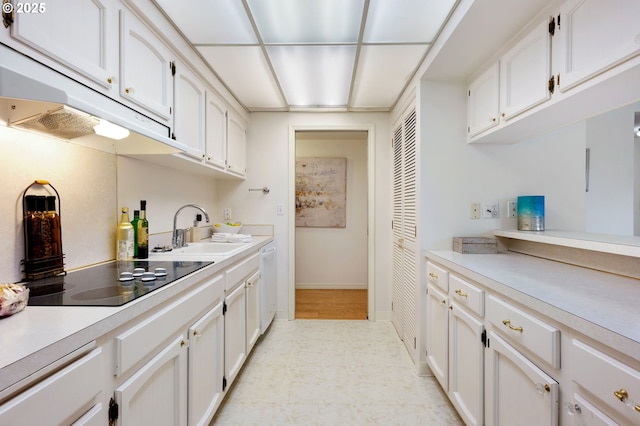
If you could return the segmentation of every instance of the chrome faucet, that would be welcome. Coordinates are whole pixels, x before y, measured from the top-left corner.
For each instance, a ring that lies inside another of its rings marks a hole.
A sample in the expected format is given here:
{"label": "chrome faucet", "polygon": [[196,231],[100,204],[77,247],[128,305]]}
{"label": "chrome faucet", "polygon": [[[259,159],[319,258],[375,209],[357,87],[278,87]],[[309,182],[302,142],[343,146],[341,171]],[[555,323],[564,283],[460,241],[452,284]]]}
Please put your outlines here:
{"label": "chrome faucet", "polygon": [[186,240],[184,232],[182,229],[178,230],[176,229],[177,221],[177,216],[181,210],[187,207],[191,207],[200,210],[204,215],[207,223],[211,222],[210,221],[209,216],[205,209],[199,205],[193,204],[186,204],[179,208],[176,212],[174,216],[173,223],[172,240],[172,244],[173,248],[177,248],[186,246],[185,240]]}

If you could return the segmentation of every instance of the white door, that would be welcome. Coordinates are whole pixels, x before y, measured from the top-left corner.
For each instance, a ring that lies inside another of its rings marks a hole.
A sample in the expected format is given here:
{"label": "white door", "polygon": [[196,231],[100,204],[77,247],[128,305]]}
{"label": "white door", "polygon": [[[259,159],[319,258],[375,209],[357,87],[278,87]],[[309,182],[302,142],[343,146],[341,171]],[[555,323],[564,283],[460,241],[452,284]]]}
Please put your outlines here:
{"label": "white door", "polygon": [[222,400],[223,390],[224,358],[224,329],[223,302],[220,302],[189,328],[188,389],[188,413],[189,425],[205,425],[209,423]]}
{"label": "white door", "polygon": [[566,91],[640,53],[638,17],[640,16],[640,2],[636,0],[617,0],[613,3],[600,0],[568,0],[562,6],[560,12],[560,24],[554,42],[554,50],[558,52],[558,71],[560,75],[560,91]]}
{"label": "white door", "polygon": [[481,426],[484,422],[483,398],[484,374],[484,346],[482,340],[482,335],[484,328],[483,323],[470,314],[453,300],[450,307],[449,328],[449,395],[453,404],[464,421],[466,425],[474,425]]}
{"label": "white door", "polygon": [[402,224],[403,214],[402,189],[403,169],[402,152],[403,126],[402,122],[395,128],[392,141],[394,154],[393,161],[393,218],[392,224],[393,240],[392,257],[393,261],[392,278],[393,285],[392,292],[392,322],[399,336],[403,336],[403,301],[402,297],[403,285],[403,262],[404,255],[403,251]]}
{"label": "white door", "polygon": [[155,425],[165,425],[169,426],[186,424],[187,416],[186,404],[187,398],[187,347],[184,336],[180,335],[163,348],[156,356],[136,372],[115,390],[115,399],[119,407],[119,414],[118,425],[122,426]]}
{"label": "white door", "polygon": [[255,344],[260,335],[260,292],[263,290],[262,285],[260,272],[258,271],[247,279],[246,286],[246,343],[247,353],[249,353]]}
{"label": "white door", "polygon": [[507,120],[525,111],[550,99],[551,95],[548,86],[548,81],[551,77],[551,39],[548,27],[548,21],[545,20],[500,59],[500,109],[502,117]]}
{"label": "white door", "polygon": [[206,162],[211,165],[223,170],[226,168],[227,146],[227,109],[225,105],[211,90],[207,90],[206,95],[205,144],[206,158]]}
{"label": "white door", "polygon": [[130,11],[123,9],[120,12],[121,39],[120,64],[121,71],[120,88],[121,96],[152,113],[164,123],[171,123],[171,111],[173,104],[173,64],[171,60],[172,54],[168,47],[141,21]]}
{"label": "white door", "polygon": [[430,284],[427,285],[427,320],[426,327],[427,337],[426,341],[427,353],[427,362],[432,372],[446,393],[449,389],[448,379],[449,373],[448,359],[449,343],[449,309],[448,296]]}
{"label": "white door", "polygon": [[227,111],[228,118],[227,125],[227,130],[228,134],[227,139],[227,170],[241,176],[245,176],[246,172],[246,133],[245,126],[241,118],[231,111]]}
{"label": "white door", "polygon": [[498,64],[496,63],[471,83],[468,90],[468,135],[472,137],[489,129],[499,124],[499,71]]}
{"label": "white door", "polygon": [[245,287],[243,282],[234,289],[230,294],[225,297],[225,329],[224,333],[225,347],[225,372],[226,386],[230,386],[235,379],[246,358],[246,312]]}
{"label": "white door", "polygon": [[530,361],[523,355],[492,331],[487,334],[488,343],[485,366],[485,408],[486,412],[485,423],[489,425],[508,425],[531,426],[547,425],[552,426],[558,425],[558,383]]}
{"label": "white door", "polygon": [[[89,80],[93,88],[108,94],[119,75],[118,64],[118,43],[116,6],[114,0],[57,0],[50,2],[12,2],[19,13],[14,13],[15,20],[10,29],[10,38],[5,40],[5,31],[0,34],[0,41],[13,46],[22,52],[25,45],[55,61],[67,69]],[[19,41],[22,45],[14,43],[11,39]]]}
{"label": "white door", "polygon": [[174,79],[174,124],[172,137],[184,151],[188,155],[199,160],[205,159],[205,90],[204,85],[200,79],[184,64],[180,63],[176,63],[176,69]]}

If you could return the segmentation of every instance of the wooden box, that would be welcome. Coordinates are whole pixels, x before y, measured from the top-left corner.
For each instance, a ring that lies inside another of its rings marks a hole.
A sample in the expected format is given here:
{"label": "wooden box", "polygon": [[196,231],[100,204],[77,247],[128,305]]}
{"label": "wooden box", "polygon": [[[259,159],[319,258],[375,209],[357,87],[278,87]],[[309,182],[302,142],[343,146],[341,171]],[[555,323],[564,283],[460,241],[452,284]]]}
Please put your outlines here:
{"label": "wooden box", "polygon": [[453,237],[453,251],[465,254],[494,254],[498,252],[497,243],[497,239],[488,237]]}

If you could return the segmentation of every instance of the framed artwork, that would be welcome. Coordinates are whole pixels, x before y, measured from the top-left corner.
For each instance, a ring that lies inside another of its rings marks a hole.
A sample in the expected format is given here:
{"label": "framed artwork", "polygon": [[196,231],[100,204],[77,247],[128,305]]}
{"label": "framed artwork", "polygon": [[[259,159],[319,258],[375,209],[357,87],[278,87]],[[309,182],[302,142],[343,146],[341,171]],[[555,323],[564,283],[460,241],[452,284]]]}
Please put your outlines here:
{"label": "framed artwork", "polygon": [[346,176],[347,158],[297,157],[296,162],[296,227],[315,227],[346,228]]}

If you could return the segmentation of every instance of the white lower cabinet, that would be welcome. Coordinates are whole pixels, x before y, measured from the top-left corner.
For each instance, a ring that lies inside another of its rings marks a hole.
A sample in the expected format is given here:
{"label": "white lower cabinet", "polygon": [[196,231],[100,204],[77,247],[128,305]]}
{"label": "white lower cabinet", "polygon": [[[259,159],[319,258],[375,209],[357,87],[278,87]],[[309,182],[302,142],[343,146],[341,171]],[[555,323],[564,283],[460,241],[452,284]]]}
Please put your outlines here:
{"label": "white lower cabinet", "polygon": [[101,401],[104,384],[100,375],[96,376],[96,372],[104,371],[105,366],[102,348],[98,347],[58,371],[35,384],[11,399],[0,405],[0,423],[4,425],[17,425],[76,424],[81,425],[104,424],[106,417],[106,408]]}
{"label": "white lower cabinet", "polygon": [[223,310],[224,304],[222,301],[217,304],[200,319],[189,328],[188,383],[188,425],[205,425],[209,423],[223,398],[224,357],[224,321]]}
{"label": "white lower cabinet", "polygon": [[225,387],[231,385],[239,372],[247,356],[246,343],[246,297],[244,283],[243,281],[225,297],[225,328],[224,332],[225,340],[225,354],[224,359],[225,383]]}
{"label": "white lower cabinet", "polygon": [[427,288],[427,337],[426,341],[427,353],[427,361],[428,365],[445,392],[449,390],[448,380],[449,376],[448,355],[449,323],[449,307],[448,296],[430,283]]}
{"label": "white lower cabinet", "polygon": [[186,336],[178,335],[154,357],[115,390],[115,400],[119,407],[118,425],[122,426],[133,425],[175,425],[186,424],[187,414],[186,406],[187,394],[187,351]]}
{"label": "white lower cabinet", "polygon": [[260,272],[258,271],[248,278],[245,285],[246,291],[246,341],[247,352],[249,353],[254,346],[260,336],[260,292],[262,291],[261,276]]}
{"label": "white lower cabinet", "polygon": [[486,359],[485,384],[486,425],[558,425],[558,402],[559,386],[557,382],[534,364],[520,352],[492,331],[487,334],[488,344]]}

